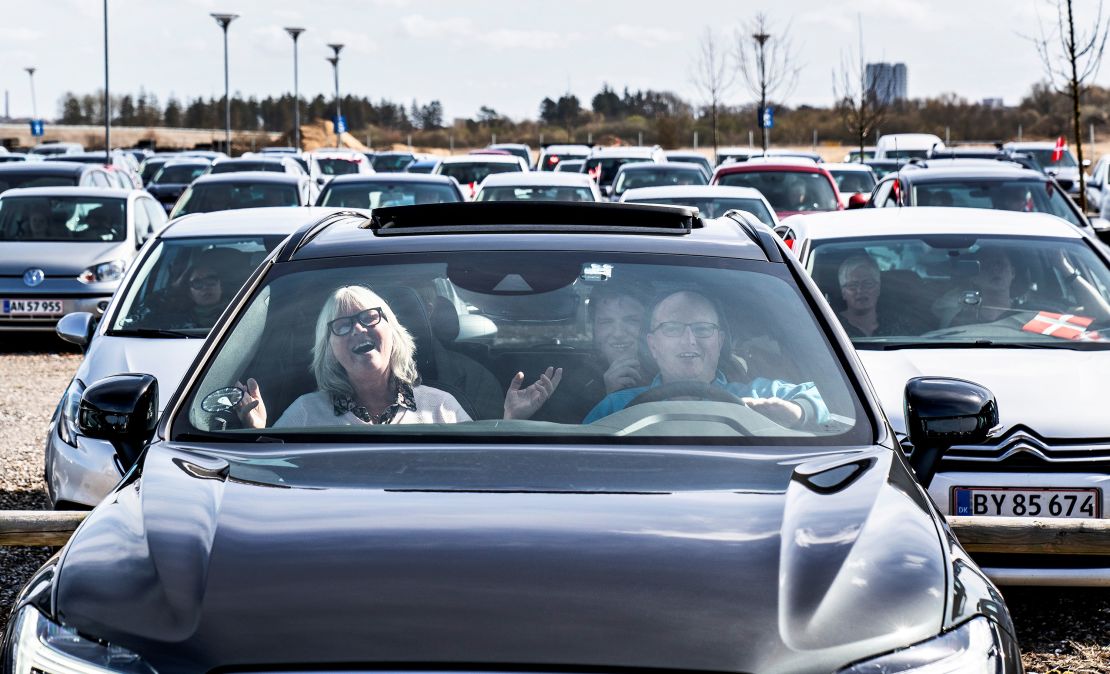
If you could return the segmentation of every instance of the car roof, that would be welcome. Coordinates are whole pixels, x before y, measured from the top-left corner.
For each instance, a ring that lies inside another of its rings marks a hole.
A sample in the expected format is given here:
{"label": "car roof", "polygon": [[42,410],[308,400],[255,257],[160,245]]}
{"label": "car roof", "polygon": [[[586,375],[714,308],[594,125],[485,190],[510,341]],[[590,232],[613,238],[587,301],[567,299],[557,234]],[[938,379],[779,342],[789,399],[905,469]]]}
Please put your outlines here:
{"label": "car roof", "polygon": [[827,170],[850,171],[866,172],[870,173],[871,169],[867,164],[863,164],[856,162],[825,162],[820,165]]}
{"label": "car roof", "polygon": [[443,158],[441,162],[445,164],[468,163],[479,163],[492,164],[499,163],[519,165],[523,159],[515,155],[509,154],[469,154],[467,155],[456,155]]}
{"label": "car roof", "polygon": [[697,151],[670,150],[663,153],[667,157],[688,157],[701,159],[709,161],[709,158]]}
{"label": "car roof", "polygon": [[809,160],[801,160],[797,162],[785,161],[789,158],[774,158],[764,161],[749,161],[724,164],[716,168],[716,176],[738,173],[755,172],[788,172],[821,173],[826,172],[822,166]]}
{"label": "car roof", "polygon": [[593,180],[585,173],[542,171],[530,171],[528,172],[520,172],[493,174],[486,177],[482,183],[483,189],[496,186],[556,186],[589,187]]}
{"label": "car roof", "polygon": [[240,163],[256,163],[260,162],[269,164],[282,165],[285,163],[285,155],[277,153],[270,153],[270,155],[254,154],[250,156],[232,157],[219,158],[213,162],[213,165],[222,165]]}
{"label": "car roof", "polygon": [[543,152],[548,154],[553,153],[565,153],[569,152],[578,153],[583,153],[588,154],[591,150],[590,146],[582,144],[552,144],[542,148]]}
{"label": "car roof", "polygon": [[191,165],[208,167],[214,163],[210,160],[202,157],[171,157],[166,158],[164,165],[167,166],[176,166]]}
{"label": "car roof", "polygon": [[227,173],[202,175],[192,182],[193,186],[214,183],[265,183],[288,184],[297,185],[305,176],[286,173],[255,171],[243,171]]}
{"label": "car roof", "polygon": [[378,157],[403,156],[415,156],[414,153],[407,151],[385,151],[381,152],[377,152],[375,156]]}
{"label": "car roof", "polygon": [[1056,145],[1053,141],[1024,141],[1020,142],[1008,142],[1003,145],[1004,149],[1019,151],[1024,150],[1032,150],[1055,149]]}
{"label": "car roof", "polygon": [[989,180],[994,179],[998,180],[1027,179],[1042,181],[1050,180],[1043,173],[1017,166],[1012,166],[1002,162],[997,162],[999,166],[978,166],[958,165],[911,169],[900,171],[898,175],[912,182],[927,182],[933,180],[940,181],[954,179],[972,178]]}
{"label": "car roof", "polygon": [[704,169],[692,163],[686,162],[669,162],[663,162],[635,163],[622,165],[618,170],[620,172],[638,172],[649,171],[672,170],[677,171],[700,172],[704,176]]}
{"label": "car roof", "polygon": [[145,190],[139,189],[106,188],[102,187],[79,187],[71,186],[59,187],[34,187],[10,189],[2,193],[1,198],[37,196],[62,196],[91,197],[115,199],[125,199],[134,194],[147,194]]}
{"label": "car roof", "polygon": [[0,164],[0,173],[6,173],[10,172],[25,173],[30,172],[39,174],[64,175],[79,174],[93,168],[89,165],[73,162],[36,162],[17,162]]}
{"label": "car roof", "polygon": [[749,187],[713,185],[670,185],[664,186],[647,187],[630,189],[624,192],[622,199],[626,201],[634,201],[638,198],[643,199],[668,198],[711,198],[715,197],[738,198],[764,200],[763,194],[757,189]]}
{"label": "car roof", "polygon": [[590,158],[603,157],[651,157],[660,151],[658,147],[642,146],[617,146],[615,147],[594,147],[591,151]]}
{"label": "car roof", "polygon": [[448,176],[427,174],[418,174],[403,172],[379,172],[368,174],[349,174],[336,176],[329,181],[328,185],[359,184],[391,183],[406,182],[413,183],[456,184],[454,180]]}
{"label": "car roof", "polygon": [[908,207],[902,208],[863,209],[809,214],[800,218],[792,218],[784,223],[796,232],[800,238],[829,239],[927,234],[956,234],[1007,235],[1082,239],[1085,235],[1072,224],[1055,216],[1043,213],[1027,213],[986,209],[943,207]]}
{"label": "car roof", "polygon": [[351,208],[309,207],[296,208],[280,207],[239,209],[184,215],[170,222],[159,234],[160,238],[181,238],[201,236],[220,235],[291,234],[306,225],[336,213],[351,212]]}

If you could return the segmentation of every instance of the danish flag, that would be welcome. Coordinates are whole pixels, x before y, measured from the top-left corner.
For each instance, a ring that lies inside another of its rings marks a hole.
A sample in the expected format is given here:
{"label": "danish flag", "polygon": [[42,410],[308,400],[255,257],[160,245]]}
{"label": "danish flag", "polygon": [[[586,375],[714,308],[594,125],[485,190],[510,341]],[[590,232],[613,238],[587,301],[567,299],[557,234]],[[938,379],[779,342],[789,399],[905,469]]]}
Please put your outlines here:
{"label": "danish flag", "polygon": [[600,163],[593,168],[592,168],[587,171],[588,175],[595,181],[600,181],[601,173],[601,165]]}
{"label": "danish flag", "polygon": [[1101,335],[1096,331],[1088,331],[1087,327],[1093,322],[1094,318],[1065,314],[1060,314],[1048,312],[1039,312],[1035,317],[1023,326],[1023,330],[1039,334],[1079,341],[1102,341]]}
{"label": "danish flag", "polygon": [[1059,136],[1056,141],[1056,143],[1051,156],[1051,161],[1055,163],[1059,162],[1062,158],[1067,149],[1067,144],[1065,139],[1063,136]]}

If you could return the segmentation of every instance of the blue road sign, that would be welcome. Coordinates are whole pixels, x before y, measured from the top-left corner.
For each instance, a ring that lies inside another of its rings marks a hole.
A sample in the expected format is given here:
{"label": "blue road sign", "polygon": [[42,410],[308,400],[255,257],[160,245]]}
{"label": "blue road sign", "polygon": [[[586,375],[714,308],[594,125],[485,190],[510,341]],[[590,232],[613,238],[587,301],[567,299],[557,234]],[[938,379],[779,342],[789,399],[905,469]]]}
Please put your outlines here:
{"label": "blue road sign", "polygon": [[346,124],[344,116],[341,115],[335,118],[335,123],[336,133],[345,133],[347,130]]}
{"label": "blue road sign", "polygon": [[774,107],[765,107],[763,113],[762,120],[762,124],[764,128],[773,128],[774,124]]}
{"label": "blue road sign", "polygon": [[30,126],[31,132],[33,137],[42,137],[44,134],[44,121],[40,119],[34,119],[30,121]]}

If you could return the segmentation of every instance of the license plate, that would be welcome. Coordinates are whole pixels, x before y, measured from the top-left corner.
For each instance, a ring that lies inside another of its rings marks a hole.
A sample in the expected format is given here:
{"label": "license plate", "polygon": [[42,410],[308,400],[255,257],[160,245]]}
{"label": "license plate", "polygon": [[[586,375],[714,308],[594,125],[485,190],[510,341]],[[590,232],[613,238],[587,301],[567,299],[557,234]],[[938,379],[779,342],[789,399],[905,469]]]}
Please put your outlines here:
{"label": "license plate", "polygon": [[1062,488],[1004,488],[982,487],[953,487],[952,492],[952,507],[949,512],[959,516],[998,516],[1052,518],[1101,518],[1100,489]]}
{"label": "license plate", "polygon": [[6,315],[44,315],[53,316],[63,314],[63,301],[46,299],[2,299],[2,313]]}

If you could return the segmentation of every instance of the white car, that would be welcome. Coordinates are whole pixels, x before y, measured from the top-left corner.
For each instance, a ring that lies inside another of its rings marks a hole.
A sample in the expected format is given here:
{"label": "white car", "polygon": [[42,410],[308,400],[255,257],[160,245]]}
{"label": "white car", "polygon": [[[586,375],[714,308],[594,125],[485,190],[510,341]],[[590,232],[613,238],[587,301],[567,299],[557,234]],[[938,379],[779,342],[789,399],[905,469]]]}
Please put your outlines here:
{"label": "white car", "polygon": [[159,382],[159,412],[163,409],[196,356],[215,321],[253,271],[285,237],[299,228],[335,213],[337,209],[307,208],[262,208],[186,216],[171,222],[146,244],[100,319],[88,312],[67,314],[55,328],[62,339],[87,348],[85,357],[62,398],[48,432],[45,453],[45,474],[48,499],[54,509],[92,508],[122,479],[111,443],[82,436],[76,427],[77,405],[86,386],[117,372],[154,372]]}
{"label": "white car", "polygon": [[620,201],[624,203],[640,203],[649,204],[690,206],[698,208],[703,218],[717,218],[732,210],[746,211],[771,228],[779,226],[779,221],[772,207],[759,190],[749,187],[710,185],[677,185],[629,189],[622,194]]}
{"label": "white car", "polygon": [[[834,308],[868,372],[892,426],[907,447],[903,397],[907,379],[924,375],[963,378],[989,388],[996,396],[1000,423],[984,444],[951,446],[945,453],[928,491],[944,514],[976,516],[1106,518],[1110,509],[1110,421],[1103,389],[1110,378],[1110,260],[1105,249],[1066,221],[1049,215],[972,209],[925,207],[844,211],[791,219],[777,228]],[[1034,557],[995,554],[977,560],[997,583],[1010,584],[1061,585],[1110,585],[1110,567],[1097,557],[1067,559],[1049,554]]]}
{"label": "white car", "polygon": [[598,183],[603,195],[607,197],[611,196],[613,182],[621,166],[629,163],[644,162],[650,162],[661,163],[666,161],[665,154],[659,145],[654,146],[631,146],[595,147],[583,165],[582,172],[589,174]]}
{"label": "white car", "polygon": [[590,153],[592,148],[588,145],[570,144],[551,144],[543,147],[538,160],[536,171],[555,171],[561,162],[568,160],[584,160]]}
{"label": "white car", "polygon": [[530,171],[526,173],[504,173],[489,175],[481,182],[474,200],[479,201],[547,201],[600,202],[602,198],[596,183],[586,174],[548,171]]}
{"label": "white car", "polygon": [[335,175],[370,174],[375,172],[366,156],[354,151],[339,149],[320,149],[307,154],[306,156],[309,166],[309,174],[318,186],[322,186]]}
{"label": "white car", "polygon": [[433,171],[432,175],[442,175],[450,177],[458,182],[465,198],[472,200],[477,194],[479,185],[490,174],[528,172],[529,168],[522,158],[508,154],[472,154],[445,157]]}
{"label": "white car", "polygon": [[945,148],[944,142],[937,135],[921,133],[901,133],[884,135],[877,140],[875,160],[896,159],[927,158],[931,152]]}
{"label": "white car", "polygon": [[862,195],[857,201],[861,206],[866,204],[877,182],[874,172],[868,165],[859,163],[823,163],[822,167],[829,171],[836,183],[840,195],[842,207],[848,208],[851,197],[857,194]]}

